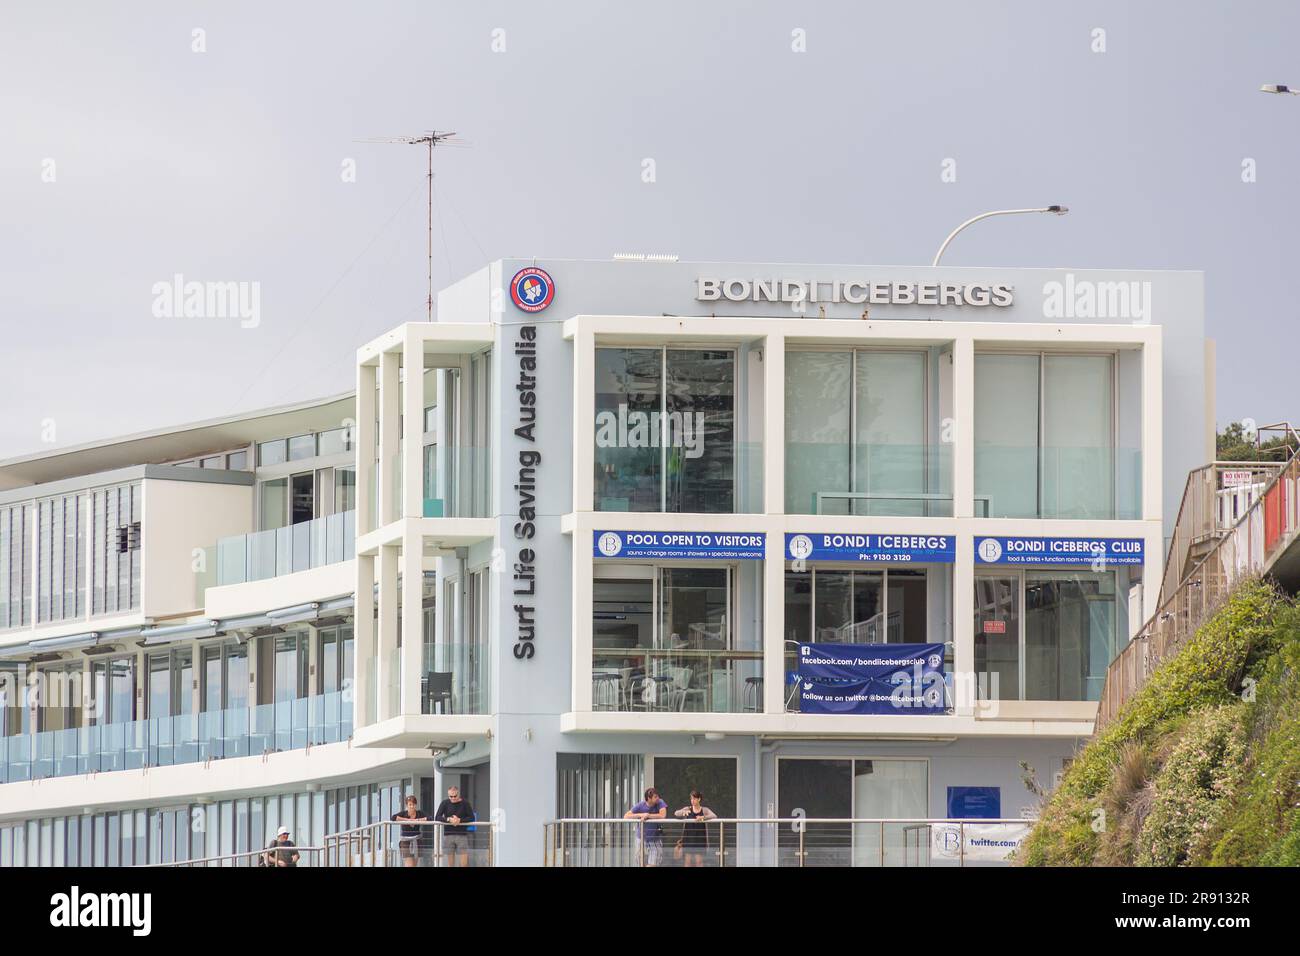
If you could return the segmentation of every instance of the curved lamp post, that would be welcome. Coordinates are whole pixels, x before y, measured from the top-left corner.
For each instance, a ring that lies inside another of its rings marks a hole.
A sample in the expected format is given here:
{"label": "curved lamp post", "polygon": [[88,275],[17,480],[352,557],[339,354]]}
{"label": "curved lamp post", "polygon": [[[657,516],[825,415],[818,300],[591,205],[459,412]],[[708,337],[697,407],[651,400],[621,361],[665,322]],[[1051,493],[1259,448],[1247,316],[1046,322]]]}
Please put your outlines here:
{"label": "curved lamp post", "polygon": [[950,233],[937,252],[932,263],[932,267],[939,265],[941,258],[949,244],[963,230],[974,223],[984,219],[996,216],[1033,213],[1050,213],[1060,216],[1068,213],[1068,208],[1060,205],[1053,205],[1048,207],[998,210],[983,213],[966,220]]}

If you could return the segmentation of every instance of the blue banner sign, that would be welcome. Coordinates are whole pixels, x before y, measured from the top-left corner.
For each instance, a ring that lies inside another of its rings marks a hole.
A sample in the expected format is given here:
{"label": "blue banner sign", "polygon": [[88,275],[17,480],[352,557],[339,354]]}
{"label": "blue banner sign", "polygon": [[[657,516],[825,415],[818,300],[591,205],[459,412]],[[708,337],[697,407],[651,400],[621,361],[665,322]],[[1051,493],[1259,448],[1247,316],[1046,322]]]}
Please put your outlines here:
{"label": "blue banner sign", "polygon": [[818,643],[798,645],[798,674],[800,694],[800,712],[808,714],[943,714],[945,707],[944,644],[873,644],[869,645]]}
{"label": "blue banner sign", "polygon": [[787,560],[834,560],[876,562],[954,563],[956,550],[955,537],[947,535],[886,533],[794,533],[785,535],[785,551]]}
{"label": "blue banner sign", "polygon": [[1141,565],[1144,561],[1144,538],[1038,537],[976,537],[974,542],[976,562],[985,564],[1080,565]]}
{"label": "blue banner sign", "polygon": [[621,531],[597,530],[593,533],[593,555],[598,558],[647,559],[763,560],[765,556],[765,533],[722,532],[638,531]]}

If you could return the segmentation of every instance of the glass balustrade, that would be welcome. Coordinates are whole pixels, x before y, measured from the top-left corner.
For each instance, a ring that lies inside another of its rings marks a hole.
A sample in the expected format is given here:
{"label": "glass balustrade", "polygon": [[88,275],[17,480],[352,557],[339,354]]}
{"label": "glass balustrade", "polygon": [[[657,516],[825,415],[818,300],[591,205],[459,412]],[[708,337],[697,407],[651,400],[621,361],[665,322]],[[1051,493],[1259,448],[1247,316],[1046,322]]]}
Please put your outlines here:
{"label": "glass balustrade", "polygon": [[351,736],[353,727],[351,690],[256,706],[44,732],[0,739],[0,783],[91,773],[174,765],[290,750],[343,741]]}
{"label": "glass balustrade", "polygon": [[279,528],[221,539],[216,546],[216,585],[221,586],[263,580],[350,560],[355,556],[355,511],[347,511]]}
{"label": "glass balustrade", "polygon": [[706,456],[700,447],[648,447],[598,446],[595,455],[594,508],[602,512],[637,512],[742,514],[763,512],[763,447],[761,443],[744,443],[727,441],[723,447],[710,450]]}
{"label": "glass balustrade", "polygon": [[786,512],[792,514],[821,514],[877,516],[951,517],[953,513],[952,488],[952,444],[906,444],[835,441],[793,440],[786,444]]}

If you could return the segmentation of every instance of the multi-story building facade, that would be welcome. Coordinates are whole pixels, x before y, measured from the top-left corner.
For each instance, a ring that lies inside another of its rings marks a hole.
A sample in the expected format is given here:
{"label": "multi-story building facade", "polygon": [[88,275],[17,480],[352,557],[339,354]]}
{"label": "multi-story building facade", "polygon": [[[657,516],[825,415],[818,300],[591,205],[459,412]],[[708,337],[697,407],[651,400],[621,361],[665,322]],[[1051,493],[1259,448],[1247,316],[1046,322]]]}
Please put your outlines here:
{"label": "multi-story building facade", "polygon": [[[493,824],[496,862],[540,863],[544,822],[559,817],[619,817],[651,782],[676,806],[697,786],[723,817],[908,818],[963,816],[963,799],[985,816],[1016,817],[1033,808],[1021,763],[1047,787],[1091,728],[1107,665],[1155,606],[1166,533],[1184,473],[1213,455],[1212,384],[1199,273],[690,264],[658,261],[549,262],[498,261],[439,294],[438,322],[405,324],[359,349],[356,395],[2,463],[0,467],[0,617],[4,750],[0,765],[0,863],[164,861],[255,848],[283,823],[305,842],[389,815],[404,790],[428,804],[453,781]],[[879,836],[845,831],[845,853],[891,859]],[[51,693],[79,674],[81,695]]]}

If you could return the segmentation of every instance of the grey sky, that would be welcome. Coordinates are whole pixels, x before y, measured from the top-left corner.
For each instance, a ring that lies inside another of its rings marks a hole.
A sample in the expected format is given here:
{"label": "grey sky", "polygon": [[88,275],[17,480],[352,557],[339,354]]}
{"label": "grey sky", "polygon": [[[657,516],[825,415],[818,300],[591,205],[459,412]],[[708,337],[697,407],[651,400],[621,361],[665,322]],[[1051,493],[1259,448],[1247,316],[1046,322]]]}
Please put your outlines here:
{"label": "grey sky", "polygon": [[[1208,333],[1218,340],[1218,420],[1300,417],[1293,400],[1297,259],[1286,238],[1300,204],[1300,99],[1256,93],[1261,82],[1300,83],[1300,6],[1284,3],[514,3],[50,3],[7,0],[0,15],[0,356],[0,458],[42,449],[42,421],[54,420],[58,445],[334,393],[352,386],[354,348],[379,332],[424,313],[423,148],[355,143],[356,139],[450,128],[473,145],[436,156],[435,287],[502,256],[605,258],[617,251],[675,252],[684,259],[927,264],[946,232],[970,214],[997,207],[1067,203],[1069,217],[1010,217],[977,225],[949,248],[947,264],[1197,269],[1206,271]],[[155,319],[151,286],[179,272],[188,279],[260,281],[261,325],[243,330],[236,319]],[[1242,159],[1257,161],[1257,182],[1242,182]],[[956,159],[957,182],[940,181],[944,159]],[[206,53],[191,52],[193,29],[206,30]],[[642,159],[655,159],[657,182],[642,182]],[[793,29],[806,30],[806,53],[791,51]],[[342,162],[356,159],[357,182],[342,182]],[[1092,52],[1094,28],[1105,29],[1106,53]],[[41,182],[44,160],[54,159],[56,182]],[[495,28],[505,30],[505,53],[491,50]]]}

